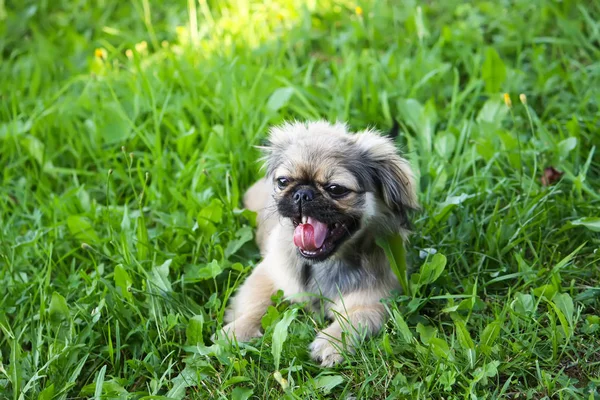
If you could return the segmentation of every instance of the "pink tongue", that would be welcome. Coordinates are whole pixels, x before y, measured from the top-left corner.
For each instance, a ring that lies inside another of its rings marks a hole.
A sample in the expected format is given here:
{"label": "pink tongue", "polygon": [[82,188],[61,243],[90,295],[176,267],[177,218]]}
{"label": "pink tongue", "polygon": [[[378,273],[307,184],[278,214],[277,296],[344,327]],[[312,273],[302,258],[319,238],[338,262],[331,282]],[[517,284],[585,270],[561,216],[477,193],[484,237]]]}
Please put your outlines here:
{"label": "pink tongue", "polygon": [[327,225],[311,217],[308,216],[307,223],[298,225],[295,230],[293,240],[295,245],[303,250],[313,251],[321,248],[326,238],[328,229]]}

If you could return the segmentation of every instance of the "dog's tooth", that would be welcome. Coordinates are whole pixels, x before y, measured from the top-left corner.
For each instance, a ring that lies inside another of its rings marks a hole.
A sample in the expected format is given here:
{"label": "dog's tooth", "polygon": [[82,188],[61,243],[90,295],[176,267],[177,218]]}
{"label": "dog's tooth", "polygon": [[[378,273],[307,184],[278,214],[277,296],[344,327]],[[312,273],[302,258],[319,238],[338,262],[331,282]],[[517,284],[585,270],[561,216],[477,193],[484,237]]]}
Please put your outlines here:
{"label": "dog's tooth", "polygon": [[302,219],[302,224],[306,224],[308,219],[308,218],[307,216],[303,216]]}

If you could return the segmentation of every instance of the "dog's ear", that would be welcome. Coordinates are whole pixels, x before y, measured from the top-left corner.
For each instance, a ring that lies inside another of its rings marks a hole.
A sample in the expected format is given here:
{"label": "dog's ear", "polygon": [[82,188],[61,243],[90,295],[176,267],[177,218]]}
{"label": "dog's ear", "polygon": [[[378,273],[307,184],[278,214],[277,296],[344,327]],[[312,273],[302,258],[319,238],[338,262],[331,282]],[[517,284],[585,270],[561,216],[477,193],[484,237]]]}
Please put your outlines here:
{"label": "dog's ear", "polygon": [[408,210],[415,210],[419,208],[417,196],[417,189],[414,174],[408,161],[399,155],[398,151],[392,140],[387,137],[384,137],[373,131],[369,130],[358,133],[355,138],[362,152],[362,158],[367,165],[370,171],[374,185],[380,190],[383,200],[390,209],[396,212],[404,212]]}
{"label": "dog's ear", "polygon": [[393,119],[393,124],[389,131],[385,134],[391,139],[395,139],[398,137],[400,130],[400,125],[396,119]]}
{"label": "dog's ear", "polygon": [[307,129],[303,125],[294,121],[295,122],[289,122],[279,126],[271,127],[268,138],[262,145],[256,147],[261,151],[263,155],[260,160],[263,164],[263,168],[266,168],[266,177],[272,177],[277,167],[284,161],[283,156],[284,152],[293,141],[295,136],[303,133]]}

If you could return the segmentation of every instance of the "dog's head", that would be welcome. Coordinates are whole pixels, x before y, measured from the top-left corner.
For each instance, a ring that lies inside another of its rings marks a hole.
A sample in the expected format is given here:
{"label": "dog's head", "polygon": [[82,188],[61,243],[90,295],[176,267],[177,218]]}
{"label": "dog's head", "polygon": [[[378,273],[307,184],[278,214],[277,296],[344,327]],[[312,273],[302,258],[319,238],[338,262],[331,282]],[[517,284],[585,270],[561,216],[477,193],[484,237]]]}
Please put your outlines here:
{"label": "dog's head", "polygon": [[273,184],[274,198],[278,213],[288,222],[290,240],[303,258],[317,262],[331,257],[342,256],[361,247],[367,239],[391,233],[404,233],[407,229],[407,211],[418,208],[414,176],[407,161],[399,155],[392,141],[370,130],[351,134],[343,124],[315,123],[290,123],[272,129],[269,140],[269,145],[264,148],[267,172],[267,180]]}

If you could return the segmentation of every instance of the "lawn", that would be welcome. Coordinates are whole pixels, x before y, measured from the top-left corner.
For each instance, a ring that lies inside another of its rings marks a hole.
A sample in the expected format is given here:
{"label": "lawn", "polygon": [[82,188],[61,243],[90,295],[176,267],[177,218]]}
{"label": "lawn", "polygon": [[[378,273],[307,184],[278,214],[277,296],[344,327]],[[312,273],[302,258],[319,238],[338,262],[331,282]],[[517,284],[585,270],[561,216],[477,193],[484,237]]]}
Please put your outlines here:
{"label": "lawn", "polygon": [[[133,398],[207,398],[424,399],[439,398],[600,399],[600,2],[568,0],[461,1],[233,0],[166,1],[0,0],[0,399]],[[212,343],[211,336],[221,325],[227,300],[260,259],[253,239],[254,215],[241,207],[242,192],[261,175],[258,149],[270,126],[293,118],[343,120],[356,130],[373,127],[388,131],[396,119],[400,126],[399,144],[419,175],[421,210],[413,215],[414,232],[407,249],[411,292],[385,301],[392,315],[384,329],[336,368],[323,369],[310,359],[307,347],[325,320],[278,295],[263,322],[265,337],[246,344]]]}

